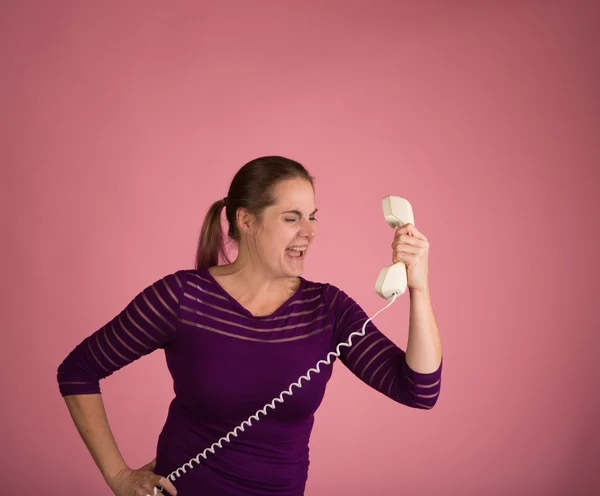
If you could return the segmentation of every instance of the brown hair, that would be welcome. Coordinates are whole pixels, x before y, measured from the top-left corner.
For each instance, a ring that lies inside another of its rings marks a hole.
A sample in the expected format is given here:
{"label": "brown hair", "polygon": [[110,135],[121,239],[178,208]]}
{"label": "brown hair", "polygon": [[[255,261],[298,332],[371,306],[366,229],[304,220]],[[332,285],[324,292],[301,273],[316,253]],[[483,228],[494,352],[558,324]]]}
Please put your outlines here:
{"label": "brown hair", "polygon": [[225,241],[221,224],[221,213],[224,206],[229,227],[226,235],[239,244],[240,236],[236,221],[236,213],[239,208],[244,208],[257,217],[260,223],[264,209],[274,204],[275,200],[272,195],[273,187],[282,181],[299,178],[306,180],[314,187],[314,179],[300,163],[281,156],[265,156],[253,160],[245,164],[235,175],[232,181],[226,198],[216,201],[209,207],[201,229],[196,255],[196,270],[218,264],[220,255],[228,264],[230,262],[225,249]]}

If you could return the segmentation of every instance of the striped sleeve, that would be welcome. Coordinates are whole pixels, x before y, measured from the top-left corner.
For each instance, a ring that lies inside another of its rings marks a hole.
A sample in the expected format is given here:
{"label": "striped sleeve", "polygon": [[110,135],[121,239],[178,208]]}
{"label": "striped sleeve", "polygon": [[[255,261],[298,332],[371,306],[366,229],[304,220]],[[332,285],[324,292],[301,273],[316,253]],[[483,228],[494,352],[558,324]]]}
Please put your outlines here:
{"label": "striped sleeve", "polygon": [[62,396],[78,394],[93,394],[100,393],[100,381],[126,365],[159,348],[163,348],[173,340],[176,330],[180,297],[182,289],[182,270],[162,278],[140,292],[122,311],[106,324],[87,337],[71,351],[58,368],[57,377],[60,392]]}
{"label": "striped sleeve", "polygon": [[[397,402],[416,409],[431,409],[436,403],[440,393],[441,386],[442,364],[432,373],[418,373],[410,368],[405,359],[405,352],[388,338],[370,321],[367,325],[365,336],[353,335],[351,347],[341,347],[340,361],[353,373],[366,384]],[[332,308],[335,313],[335,330],[338,343],[347,342],[351,333],[361,330],[368,317],[361,307],[350,297],[342,291],[336,288]]]}

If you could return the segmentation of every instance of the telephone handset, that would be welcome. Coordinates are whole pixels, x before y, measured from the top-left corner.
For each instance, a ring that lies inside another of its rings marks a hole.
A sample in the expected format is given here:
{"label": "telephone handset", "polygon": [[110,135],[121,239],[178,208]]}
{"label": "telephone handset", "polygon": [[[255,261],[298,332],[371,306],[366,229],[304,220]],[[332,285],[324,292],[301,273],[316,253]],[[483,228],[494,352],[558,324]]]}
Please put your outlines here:
{"label": "telephone handset", "polygon": [[[375,290],[382,298],[389,299],[392,295],[396,293],[400,295],[405,292],[407,285],[407,276],[406,267],[403,262],[399,262],[382,268],[375,285]],[[409,223],[414,225],[414,217],[411,204],[405,199],[392,195],[382,198],[382,204],[385,220],[393,228],[399,227],[405,224]]]}
{"label": "telephone handset", "polygon": [[[292,384],[277,397],[263,407],[241,424],[179,468],[172,472],[167,478],[172,482],[186,473],[187,469],[193,469],[192,461],[200,465],[200,458],[206,459],[209,453],[214,454],[217,447],[223,448],[222,443],[231,441],[231,436],[237,437],[240,432],[244,432],[245,428],[251,426],[253,420],[259,421],[259,414],[267,416],[267,408],[275,409],[275,402],[283,403],[285,395],[291,396],[293,387],[302,388],[302,381],[309,381],[312,373],[320,373],[320,365],[330,365],[333,358],[341,356],[341,347],[351,347],[353,336],[364,336],[367,323],[373,319],[381,312],[393,304],[397,297],[405,292],[407,285],[407,278],[406,267],[403,262],[399,262],[382,268],[375,284],[375,290],[382,298],[391,300],[387,305],[378,311],[364,323],[361,330],[352,333],[347,341],[339,344],[334,352],[330,352],[325,359],[320,361],[296,382]],[[412,208],[408,201],[399,197],[390,195],[382,198],[382,205],[385,220],[391,227],[395,228],[407,223],[415,224]],[[158,486],[154,488],[154,496],[163,492],[163,488]]]}

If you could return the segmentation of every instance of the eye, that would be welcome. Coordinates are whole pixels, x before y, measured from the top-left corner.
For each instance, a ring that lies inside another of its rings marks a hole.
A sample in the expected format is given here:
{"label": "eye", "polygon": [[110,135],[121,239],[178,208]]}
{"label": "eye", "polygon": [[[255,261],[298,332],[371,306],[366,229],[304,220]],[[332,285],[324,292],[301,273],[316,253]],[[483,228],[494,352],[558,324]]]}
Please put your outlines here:
{"label": "eye", "polygon": [[285,218],[285,221],[288,222],[295,222],[296,220],[296,218]]}
{"label": "eye", "polygon": [[309,220],[313,221],[317,221],[318,220],[314,217],[310,218]]}

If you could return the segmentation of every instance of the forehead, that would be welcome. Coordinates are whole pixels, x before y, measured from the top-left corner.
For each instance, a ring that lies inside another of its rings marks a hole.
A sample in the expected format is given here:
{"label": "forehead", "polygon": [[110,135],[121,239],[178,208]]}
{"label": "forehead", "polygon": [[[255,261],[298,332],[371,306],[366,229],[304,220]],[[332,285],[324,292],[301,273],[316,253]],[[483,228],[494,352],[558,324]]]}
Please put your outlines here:
{"label": "forehead", "polygon": [[280,208],[304,208],[309,209],[314,208],[314,191],[311,185],[308,181],[301,179],[292,179],[278,183],[273,189],[273,195],[276,201],[276,206]]}

